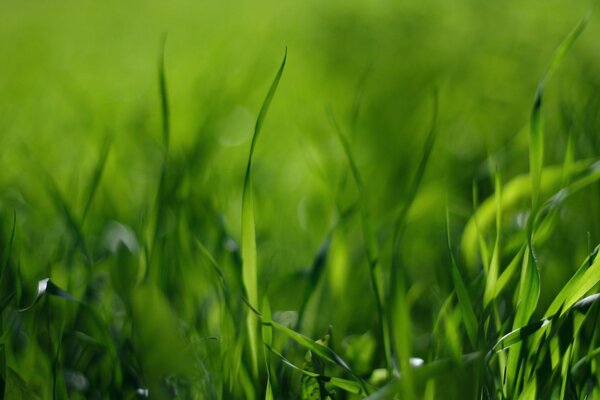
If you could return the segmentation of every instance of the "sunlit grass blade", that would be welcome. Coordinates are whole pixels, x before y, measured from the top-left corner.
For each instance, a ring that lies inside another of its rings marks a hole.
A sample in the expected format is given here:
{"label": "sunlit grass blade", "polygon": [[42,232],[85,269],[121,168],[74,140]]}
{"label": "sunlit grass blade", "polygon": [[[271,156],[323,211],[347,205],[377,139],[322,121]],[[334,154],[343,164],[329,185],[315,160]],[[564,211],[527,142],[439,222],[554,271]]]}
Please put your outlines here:
{"label": "sunlit grass blade", "polygon": [[543,319],[545,320],[536,321],[529,324],[525,326],[515,329],[508,333],[498,340],[486,357],[489,359],[493,354],[493,353],[505,350],[518,343],[520,343],[525,339],[530,336],[544,328],[545,328],[553,321],[550,319]]}
{"label": "sunlit grass blade", "polygon": [[[252,191],[252,183],[251,172],[252,160],[255,146],[261,131],[268,109],[276,91],[284,69],[287,57],[287,47],[283,59],[261,107],[256,123],[249,153],[243,188],[242,202],[241,253],[242,251],[242,277],[248,300],[254,307],[258,306],[257,267],[256,234],[255,230],[254,203]],[[249,313],[247,317],[247,324],[254,376],[258,375],[258,353],[257,321],[255,316]]]}
{"label": "sunlit grass blade", "polygon": [[496,285],[500,267],[501,251],[502,223],[502,188],[500,175],[499,171],[496,171],[495,182],[496,215],[496,237],[492,256],[486,278],[486,282],[483,299],[483,305],[485,309],[493,299],[496,292]]}
{"label": "sunlit grass blade", "polygon": [[523,260],[517,305],[517,310],[513,327],[518,327],[526,325],[536,309],[540,293],[540,282],[539,271],[537,267],[537,262],[533,253],[532,249],[528,247],[524,253]]}
{"label": "sunlit grass blade", "polygon": [[[273,337],[273,330],[271,326],[267,324],[262,324],[262,340],[265,346],[264,353],[265,365],[267,376],[267,382],[265,394],[265,400],[273,400],[273,392],[271,380],[271,366],[270,355],[266,349],[272,347]],[[271,307],[267,296],[265,295],[262,302],[262,315],[263,321],[267,322],[271,322]]]}
{"label": "sunlit grass blade", "polygon": [[[565,313],[569,306],[574,304],[600,281],[600,258],[597,256],[600,249],[599,244],[590,255],[584,261],[580,267],[570,280],[566,283],[558,294],[557,294],[545,313],[546,316],[551,316],[558,312],[562,309],[562,313]],[[599,279],[595,281],[588,281],[594,278]]]}
{"label": "sunlit grass blade", "polygon": [[[461,240],[461,250],[467,265],[470,269],[474,269],[480,244],[480,235],[485,236],[493,227],[497,213],[496,195],[492,195],[484,201],[476,208],[475,213],[466,224]],[[503,215],[509,215],[520,209],[521,204],[531,196],[531,179],[530,174],[522,174],[513,178],[503,186],[501,203]],[[544,197],[558,192],[562,188],[564,165],[545,166],[542,172],[542,177],[540,191]],[[574,162],[572,169],[572,174],[577,175],[581,174],[585,176],[594,174],[597,169],[593,167],[593,160],[583,160]]]}
{"label": "sunlit grass blade", "polygon": [[519,250],[505,269],[499,276],[495,286],[494,298],[498,296],[503,291],[519,269],[518,267],[522,261],[526,246],[524,244]]}

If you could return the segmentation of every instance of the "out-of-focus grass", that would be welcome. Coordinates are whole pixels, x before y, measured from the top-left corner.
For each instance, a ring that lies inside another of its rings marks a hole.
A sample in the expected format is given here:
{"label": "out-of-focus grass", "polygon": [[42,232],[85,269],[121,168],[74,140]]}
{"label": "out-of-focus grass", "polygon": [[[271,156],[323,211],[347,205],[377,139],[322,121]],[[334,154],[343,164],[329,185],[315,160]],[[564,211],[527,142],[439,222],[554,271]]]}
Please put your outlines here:
{"label": "out-of-focus grass", "polygon": [[[1,332],[0,375],[6,398],[363,398],[598,398],[596,297],[591,297],[599,280],[595,246],[600,242],[598,168],[600,120],[598,26],[593,16],[576,41],[563,40],[589,10],[589,2],[474,1],[371,2],[189,2],[20,2],[3,0],[0,4],[0,283]],[[260,130],[260,142],[252,154],[252,170],[247,166],[253,134]],[[280,55],[288,48],[284,75],[276,75]],[[266,94],[271,103],[268,115],[260,111]]]}

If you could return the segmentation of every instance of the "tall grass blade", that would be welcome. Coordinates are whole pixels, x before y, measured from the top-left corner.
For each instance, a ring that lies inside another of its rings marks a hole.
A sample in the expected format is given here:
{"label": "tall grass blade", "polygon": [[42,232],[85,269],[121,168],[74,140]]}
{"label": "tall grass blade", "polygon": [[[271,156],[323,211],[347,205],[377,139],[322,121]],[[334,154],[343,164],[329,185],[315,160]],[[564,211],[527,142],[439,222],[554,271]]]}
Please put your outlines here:
{"label": "tall grass blade", "polygon": [[350,167],[352,175],[360,197],[359,202],[361,213],[363,237],[365,242],[367,256],[369,264],[369,276],[377,308],[378,323],[384,349],[386,363],[386,367],[391,373],[392,365],[392,358],[389,323],[386,317],[385,306],[384,302],[385,296],[385,291],[379,258],[379,246],[371,225],[370,217],[368,212],[365,198],[366,194],[361,176],[351,151],[350,145],[346,137],[334,117],[331,109],[328,109],[330,118],[336,134],[342,146]]}
{"label": "tall grass blade", "polygon": [[451,274],[455,292],[456,292],[467,334],[473,347],[477,346],[477,332],[478,330],[477,319],[474,311],[469,293],[460,273],[453,254],[451,242],[450,227],[449,212],[446,208],[446,215],[447,237],[448,249],[451,261]]}
{"label": "tall grass blade", "polygon": [[496,292],[496,285],[500,268],[501,248],[502,224],[502,191],[500,174],[497,170],[495,180],[496,217],[496,239],[489,268],[487,272],[486,283],[483,300],[484,309],[492,301]]}
{"label": "tall grass blade", "polygon": [[[252,159],[256,143],[260,134],[268,109],[276,91],[284,69],[287,57],[287,47],[283,59],[283,60],[270,87],[265,99],[262,105],[257,119],[251,144],[245,175],[242,200],[242,260],[243,264],[242,271],[242,277],[249,303],[255,307],[258,305],[257,268],[256,238],[254,212],[254,203],[252,191],[252,182],[251,173]],[[253,367],[254,377],[258,375],[258,352],[257,321],[255,316],[249,313],[247,317],[247,324]]]}

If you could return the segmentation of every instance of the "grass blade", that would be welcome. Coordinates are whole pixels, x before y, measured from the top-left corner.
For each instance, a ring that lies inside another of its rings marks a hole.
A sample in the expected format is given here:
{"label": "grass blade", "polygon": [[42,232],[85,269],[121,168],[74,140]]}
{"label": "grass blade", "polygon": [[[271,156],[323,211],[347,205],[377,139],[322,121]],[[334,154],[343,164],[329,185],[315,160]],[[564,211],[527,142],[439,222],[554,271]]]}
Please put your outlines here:
{"label": "grass blade", "polygon": [[478,328],[477,323],[477,319],[475,315],[469,293],[458,268],[452,251],[450,231],[449,213],[447,208],[446,213],[448,248],[451,261],[451,274],[461,311],[469,339],[474,348],[477,344],[477,332]]}
{"label": "grass blade", "polygon": [[342,146],[350,167],[352,175],[360,197],[359,204],[361,209],[361,213],[363,237],[366,247],[366,251],[369,264],[369,276],[377,308],[378,323],[382,338],[386,363],[386,367],[391,373],[392,365],[390,334],[389,323],[386,317],[384,300],[385,296],[385,292],[379,259],[379,246],[371,225],[370,218],[365,202],[365,191],[361,176],[351,151],[350,145],[346,137],[334,117],[330,108],[329,111],[329,116],[337,136]]}
{"label": "grass blade", "polygon": [[[243,264],[242,269],[242,277],[249,303],[255,307],[258,305],[257,268],[256,235],[255,229],[254,208],[252,189],[251,168],[254,149],[271,102],[277,89],[280,80],[285,66],[287,55],[287,47],[283,59],[283,60],[270,87],[265,99],[262,105],[257,119],[251,144],[245,175],[242,200],[242,260]],[[253,364],[253,370],[255,377],[258,375],[258,352],[257,321],[255,316],[249,313],[247,319],[247,326],[249,337],[250,347]]]}

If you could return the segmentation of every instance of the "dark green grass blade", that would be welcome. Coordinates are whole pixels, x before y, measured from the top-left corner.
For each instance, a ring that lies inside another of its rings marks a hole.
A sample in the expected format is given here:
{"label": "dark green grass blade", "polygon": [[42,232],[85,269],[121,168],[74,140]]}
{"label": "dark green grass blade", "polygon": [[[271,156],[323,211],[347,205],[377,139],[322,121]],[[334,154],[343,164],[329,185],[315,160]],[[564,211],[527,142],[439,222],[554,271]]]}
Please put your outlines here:
{"label": "dark green grass blade", "polygon": [[96,193],[101,181],[108,157],[110,152],[111,146],[110,142],[107,138],[103,145],[100,153],[100,157],[92,172],[92,174],[89,180],[84,208],[81,217],[80,224],[83,225],[93,201]]}
{"label": "dark green grass blade", "polygon": [[[13,220],[11,232],[9,241],[6,246],[3,252],[2,262],[0,263],[2,269],[0,273],[0,291],[3,287],[2,283],[3,284],[5,276],[8,266],[13,247],[14,239],[15,235],[17,218],[16,211],[13,211]],[[0,308],[0,311],[2,311],[2,308]]]}
{"label": "dark green grass blade", "polygon": [[567,36],[563,40],[555,52],[552,60],[548,68],[539,83],[530,117],[530,164],[532,195],[532,215],[529,233],[532,234],[533,223],[536,211],[539,205],[541,176],[541,172],[543,167],[544,139],[543,129],[541,116],[542,108],[542,100],[543,92],[547,83],[556,71],[566,54],[580,34],[582,33],[590,18],[591,14],[587,14]]}
{"label": "dark green grass blade", "polygon": [[162,39],[160,56],[159,57],[159,83],[161,107],[162,125],[162,133],[163,145],[166,151],[169,147],[170,137],[170,113],[166,78],[165,67],[165,51],[167,35],[163,33]]}
{"label": "dark green grass blade", "polygon": [[47,175],[45,185],[47,191],[54,203],[57,210],[62,216],[67,229],[75,243],[75,249],[79,248],[79,249],[84,257],[84,261],[88,266],[92,264],[93,261],[89,252],[87,244],[80,224],[73,211],[60,191],[53,178]]}
{"label": "dark green grass blade", "polygon": [[314,378],[323,382],[329,383],[339,388],[354,394],[363,395],[367,394],[362,387],[357,382],[345,379],[330,376],[307,370],[298,366],[293,363],[280,353],[273,349],[272,347],[265,344],[265,347],[274,354],[281,359],[284,364],[301,373],[307,376]]}
{"label": "dark green grass blade", "polygon": [[[242,278],[248,299],[251,305],[258,306],[257,267],[256,240],[253,197],[252,191],[251,170],[252,160],[255,147],[268,110],[276,91],[285,66],[287,55],[287,47],[286,49],[283,60],[270,87],[265,99],[262,105],[256,122],[247,164],[243,188],[242,207],[242,273]],[[247,325],[249,336],[250,347],[253,363],[253,372],[256,377],[258,374],[258,349],[257,322],[254,315],[249,313],[247,319]]]}
{"label": "dark green grass blade", "polygon": [[340,367],[350,374],[355,380],[362,387],[365,392],[368,392],[364,380],[357,376],[346,362],[336,353],[329,347],[304,335],[274,321],[268,322],[264,320],[264,316],[247,302],[246,303],[253,313],[263,320],[261,324],[270,326],[313,353],[330,363]]}
{"label": "dark green grass blade", "polygon": [[46,295],[51,295],[63,298],[70,301],[80,302],[70,294],[62,289],[52,282],[49,278],[45,278],[38,282],[38,287],[35,299],[31,305],[26,307],[19,310],[19,312],[23,312],[27,311],[33,307]]}
{"label": "dark green grass blade", "polygon": [[392,365],[392,361],[390,335],[389,323],[386,317],[384,300],[385,298],[385,292],[379,260],[379,246],[371,225],[370,217],[367,208],[365,198],[365,191],[361,176],[351,151],[350,145],[346,137],[334,117],[331,109],[328,109],[329,116],[337,136],[342,146],[350,167],[352,175],[359,193],[359,203],[361,211],[363,238],[365,243],[367,256],[369,264],[369,277],[376,303],[379,328],[382,338],[387,369],[391,373]]}
{"label": "dark green grass blade", "polygon": [[317,287],[326,265],[328,253],[330,248],[332,235],[329,233],[321,245],[313,261],[309,274],[301,305],[300,305],[296,327],[298,328],[302,326],[306,308],[312,293]]}
{"label": "dark green grass blade", "polygon": [[477,346],[477,329],[478,331],[477,319],[474,311],[469,293],[458,268],[452,250],[450,230],[450,226],[449,213],[447,208],[446,213],[447,237],[448,249],[451,261],[451,274],[455,292],[456,292],[467,334],[473,347]]}

